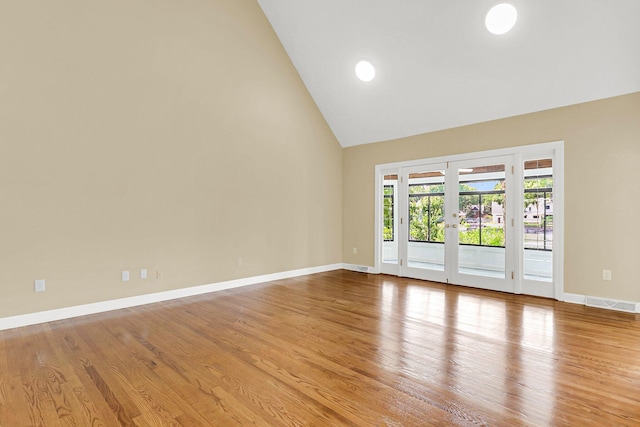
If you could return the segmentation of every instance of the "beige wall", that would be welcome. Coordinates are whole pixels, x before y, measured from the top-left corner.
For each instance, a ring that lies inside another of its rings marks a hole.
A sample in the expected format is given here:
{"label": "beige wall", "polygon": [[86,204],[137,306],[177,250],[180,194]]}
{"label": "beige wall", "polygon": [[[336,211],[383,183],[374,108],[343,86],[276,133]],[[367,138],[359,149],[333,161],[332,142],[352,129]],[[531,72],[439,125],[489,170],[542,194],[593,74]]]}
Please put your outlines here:
{"label": "beige wall", "polygon": [[[0,317],[32,312],[276,272],[341,262],[342,150],[309,95],[257,3],[249,0],[137,1],[72,1],[23,0],[0,2]],[[47,292],[35,294],[33,280],[46,278]],[[120,280],[121,270],[131,270],[132,280],[124,284]],[[139,280],[140,268],[149,269],[150,278]],[[156,269],[164,274],[162,279],[155,279]]]}
{"label": "beige wall", "polygon": [[[538,143],[565,140],[565,292],[635,301],[640,301],[640,224],[637,219],[640,212],[640,92],[630,95],[411,137],[397,140],[344,149],[343,196],[343,246],[344,262],[372,266],[374,262],[374,166],[380,164]],[[601,270],[607,268],[613,271],[611,282],[603,282]],[[358,247],[358,255],[352,253],[352,247]]]}

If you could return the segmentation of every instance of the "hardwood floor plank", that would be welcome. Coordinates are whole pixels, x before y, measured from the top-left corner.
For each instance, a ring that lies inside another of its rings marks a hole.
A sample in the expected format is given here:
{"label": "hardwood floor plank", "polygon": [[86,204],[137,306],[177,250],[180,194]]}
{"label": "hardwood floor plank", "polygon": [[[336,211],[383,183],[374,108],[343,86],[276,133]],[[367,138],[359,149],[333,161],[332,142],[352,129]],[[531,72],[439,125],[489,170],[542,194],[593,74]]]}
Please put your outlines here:
{"label": "hardwood floor plank", "polygon": [[[268,336],[270,343],[259,350],[260,355],[270,355],[269,362],[276,364],[281,355],[285,355],[287,360],[295,360],[300,366],[294,367],[295,370],[315,371],[315,377],[331,379],[335,383],[332,388],[336,388],[341,387],[345,393],[347,388],[355,388],[351,385],[361,382],[365,382],[374,389],[374,400],[379,398],[385,400],[380,390],[385,388],[378,380],[372,376],[365,378],[361,373],[345,367],[344,361],[333,361],[328,358],[324,360],[322,366],[315,363],[312,359],[316,355],[312,352],[309,352],[307,348],[290,343],[285,344],[288,348],[283,347],[274,349],[268,348],[273,346],[274,336]],[[247,330],[245,338],[251,336],[251,330],[245,322],[241,327]],[[363,394],[364,390],[358,390],[364,399],[372,397]],[[252,324],[250,328],[261,329],[259,324]],[[263,337],[269,335],[262,330],[258,334]],[[261,358],[255,363],[266,363]],[[237,336],[235,342],[241,341]],[[280,331],[283,328],[276,328]]]}
{"label": "hardwood floor plank", "polygon": [[[325,425],[332,425],[328,421],[332,417],[327,410],[320,411],[301,394],[294,389],[283,387],[285,384],[268,380],[262,382],[254,381],[262,373],[256,369],[251,359],[242,358],[237,352],[236,348],[231,349],[216,342],[215,335],[210,336],[202,332],[207,327],[204,323],[200,323],[200,317],[184,322],[196,327],[191,330],[181,330],[180,337],[189,337],[194,338],[201,343],[206,343],[207,352],[203,352],[194,366],[193,362],[187,371],[201,371],[204,377],[210,377],[226,390],[232,393],[237,392],[247,407],[255,407],[268,414],[270,423],[282,422],[286,425],[300,425],[303,421],[297,419],[295,414],[290,412],[290,408],[305,408],[305,416],[311,415],[319,420]],[[338,418],[340,422],[336,425],[344,425],[344,419]],[[179,314],[175,313],[173,317],[178,318]]]}
{"label": "hardwood floor plank", "polygon": [[[437,390],[433,400],[429,400],[425,397],[429,395],[430,390],[424,387],[421,393],[415,393],[415,390],[409,394],[416,396],[420,396],[420,400],[457,417],[464,420],[469,420],[476,419],[477,415],[464,412],[465,405],[456,405],[449,400],[449,404],[445,406],[435,404],[437,396],[442,396],[443,390]],[[363,358],[359,359],[355,362],[350,362],[350,355],[342,355],[342,358],[334,361],[329,357],[322,363],[326,365],[330,360],[338,367],[347,366],[355,373],[371,379],[375,379],[379,387],[381,382],[385,383],[384,378],[384,372],[378,369],[371,373],[363,373],[359,366],[372,365],[371,361],[367,361]],[[259,336],[265,336],[271,331],[282,334],[286,336],[300,336],[300,328],[293,331],[287,331],[283,324],[276,328],[269,325],[264,325],[261,329],[262,322],[258,322],[250,326],[261,330]],[[322,354],[326,357],[332,348],[337,348],[330,342],[323,342],[308,353],[305,347],[296,348],[298,352],[309,354],[310,358],[318,353]],[[394,376],[385,384],[397,387],[397,378]],[[367,381],[361,377],[359,378],[349,378],[348,383]],[[349,349],[354,351],[355,347],[355,339],[350,342]],[[299,354],[289,357],[292,359],[300,360],[303,356]],[[310,342],[315,345],[315,340],[306,340]],[[330,335],[335,336],[335,332],[331,331]],[[421,372],[420,377],[425,376]],[[246,319],[243,324],[247,325]],[[344,345],[338,347],[344,348]],[[376,394],[380,394],[379,390]]]}
{"label": "hardwood floor plank", "polygon": [[[194,357],[194,352],[187,352],[192,357],[185,357],[183,349],[189,345],[182,342],[183,337],[189,334],[177,327],[172,333],[179,332],[178,336],[173,335],[170,330],[165,337],[161,334],[165,331],[159,331],[157,336],[164,344],[162,349],[147,341],[136,333],[137,337],[145,349],[154,354],[157,359],[158,365],[156,369],[158,375],[165,379],[203,419],[223,425],[253,425],[258,417],[247,408],[238,404],[212,377],[201,360],[207,354],[200,351],[196,353],[199,357]],[[207,343],[202,341],[201,336],[195,336],[195,342],[200,342],[204,348]],[[235,404],[228,404],[231,400]],[[177,348],[181,350],[171,350]]]}
{"label": "hardwood floor plank", "polygon": [[64,425],[187,426],[303,426],[423,426],[428,425],[571,426],[581,425],[640,426],[640,316],[591,308],[520,295],[512,295],[380,275],[368,275],[341,270],[277,281],[195,297],[0,332],[0,426]]}

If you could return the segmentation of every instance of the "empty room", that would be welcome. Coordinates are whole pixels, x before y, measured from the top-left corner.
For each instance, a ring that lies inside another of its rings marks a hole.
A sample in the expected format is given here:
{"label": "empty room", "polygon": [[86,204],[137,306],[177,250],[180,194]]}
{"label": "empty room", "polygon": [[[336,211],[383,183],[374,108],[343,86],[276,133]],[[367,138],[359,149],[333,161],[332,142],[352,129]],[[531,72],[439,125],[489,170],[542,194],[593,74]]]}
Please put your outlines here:
{"label": "empty room", "polygon": [[640,4],[635,0],[377,1],[241,0],[1,0],[0,5],[0,426],[237,426],[640,426],[640,205],[638,172],[640,163]]}

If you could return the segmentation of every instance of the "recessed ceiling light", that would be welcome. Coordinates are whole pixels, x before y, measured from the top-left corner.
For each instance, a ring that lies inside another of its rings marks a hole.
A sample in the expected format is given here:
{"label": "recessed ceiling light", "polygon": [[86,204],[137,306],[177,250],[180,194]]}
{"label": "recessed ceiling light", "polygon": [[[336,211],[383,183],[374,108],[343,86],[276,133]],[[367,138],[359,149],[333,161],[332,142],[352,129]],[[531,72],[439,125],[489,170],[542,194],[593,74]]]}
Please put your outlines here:
{"label": "recessed ceiling light", "polygon": [[361,61],[356,64],[355,71],[356,74],[359,79],[364,82],[370,82],[375,76],[375,69],[372,64],[367,61]]}
{"label": "recessed ceiling light", "polygon": [[508,3],[501,3],[492,7],[485,16],[485,25],[488,31],[496,35],[505,34],[513,28],[517,20],[517,11],[514,6]]}

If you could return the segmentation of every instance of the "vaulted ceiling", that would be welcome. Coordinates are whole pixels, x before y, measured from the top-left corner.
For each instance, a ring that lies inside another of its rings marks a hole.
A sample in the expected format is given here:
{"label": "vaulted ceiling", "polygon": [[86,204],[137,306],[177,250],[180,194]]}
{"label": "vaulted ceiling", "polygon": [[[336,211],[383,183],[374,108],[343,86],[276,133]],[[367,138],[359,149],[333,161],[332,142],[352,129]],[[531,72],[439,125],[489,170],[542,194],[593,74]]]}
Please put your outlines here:
{"label": "vaulted ceiling", "polygon": [[[497,0],[258,0],[301,77],[338,140],[344,147],[392,139],[640,91],[640,0],[506,0],[518,9],[518,20],[512,31],[500,37],[489,33],[484,26],[484,15]],[[368,84],[358,80],[353,70],[359,60],[368,60],[376,69],[376,78]]]}

